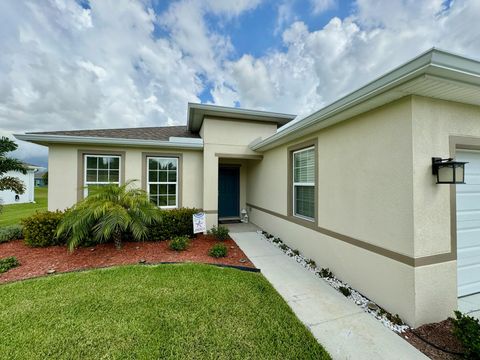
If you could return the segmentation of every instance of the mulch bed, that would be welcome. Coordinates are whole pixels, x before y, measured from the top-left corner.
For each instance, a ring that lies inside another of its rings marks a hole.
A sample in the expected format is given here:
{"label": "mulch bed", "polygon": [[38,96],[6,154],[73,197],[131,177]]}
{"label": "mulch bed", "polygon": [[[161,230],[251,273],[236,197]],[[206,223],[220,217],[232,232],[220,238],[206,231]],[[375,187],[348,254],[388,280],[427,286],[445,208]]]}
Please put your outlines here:
{"label": "mulch bed", "polygon": [[145,259],[146,263],[177,262],[194,262],[230,265],[256,268],[232,239],[221,242],[228,247],[228,257],[216,259],[208,256],[208,251],[218,241],[207,235],[199,234],[192,240],[188,249],[181,252],[172,251],[168,247],[168,241],[148,242],[125,242],[119,251],[112,243],[97,245],[93,247],[78,248],[73,252],[69,252],[65,246],[54,246],[43,248],[32,248],[24,245],[22,240],[18,240],[0,244],[0,257],[16,256],[21,265],[0,275],[0,283],[3,283],[46,275],[48,270],[53,269],[57,273],[127,264],[135,264]]}
{"label": "mulch bed", "polygon": [[[447,319],[442,322],[427,324],[413,330],[409,330],[400,335],[407,340],[407,341],[432,359],[444,359],[453,360],[462,359],[462,356],[450,353],[462,353],[463,349],[461,344],[452,332],[453,328],[453,324],[451,319]],[[443,351],[439,349],[443,349],[448,351]]]}

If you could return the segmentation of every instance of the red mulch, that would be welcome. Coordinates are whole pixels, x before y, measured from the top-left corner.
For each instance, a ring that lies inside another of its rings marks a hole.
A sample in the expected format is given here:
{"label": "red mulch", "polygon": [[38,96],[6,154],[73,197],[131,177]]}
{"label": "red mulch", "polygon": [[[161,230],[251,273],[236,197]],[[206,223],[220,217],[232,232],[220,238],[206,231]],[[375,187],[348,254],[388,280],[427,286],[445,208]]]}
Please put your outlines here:
{"label": "red mulch", "polygon": [[[459,355],[452,354],[447,351],[457,353],[462,353],[463,349],[461,344],[452,332],[453,328],[453,324],[451,319],[448,319],[441,322],[428,324],[422,326],[416,329],[407,331],[400,335],[403,337],[411,344],[421,351],[431,359],[446,360],[454,360],[461,359],[463,358]],[[424,341],[414,334],[416,334],[436,346],[433,346]],[[436,348],[436,347],[447,350],[443,351]]]}
{"label": "red mulch", "polygon": [[[150,242],[125,242],[119,251],[111,243],[76,249],[73,253],[69,252],[65,246],[54,246],[43,248],[32,248],[27,246],[20,240],[0,244],[0,257],[16,256],[21,265],[0,275],[0,283],[4,283],[18,280],[46,275],[49,269],[54,269],[56,273],[93,268],[107,267],[109,266],[139,263],[142,259],[149,263],[172,262],[191,262],[233,265],[255,268],[251,262],[231,238],[222,242],[228,247],[228,257],[216,259],[208,256],[208,251],[216,242],[213,238],[200,234],[191,241],[189,248],[185,251],[178,252],[168,249],[168,241]],[[241,262],[244,258],[247,262]]]}

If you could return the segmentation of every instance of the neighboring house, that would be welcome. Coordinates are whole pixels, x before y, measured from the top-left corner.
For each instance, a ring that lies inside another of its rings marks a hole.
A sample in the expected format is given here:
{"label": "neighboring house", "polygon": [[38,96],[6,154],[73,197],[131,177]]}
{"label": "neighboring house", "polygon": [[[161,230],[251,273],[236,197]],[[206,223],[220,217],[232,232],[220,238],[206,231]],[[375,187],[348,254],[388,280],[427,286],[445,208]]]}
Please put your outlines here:
{"label": "neighboring house", "polygon": [[18,194],[13,191],[9,190],[0,191],[0,204],[5,205],[20,203],[29,203],[34,202],[34,175],[38,168],[36,166],[28,164],[23,164],[27,169],[26,175],[20,172],[12,171],[7,172],[2,176],[9,176],[17,178],[23,182],[25,186],[25,192],[22,194]]}
{"label": "neighboring house", "polygon": [[[480,291],[480,62],[433,49],[307,117],[276,131],[295,118],[291,115],[189,103],[188,126],[47,132],[16,135],[18,139],[49,146],[49,210],[64,209],[86,196],[89,186],[136,179],[157,205],[169,208],[184,206],[203,208],[207,215],[208,227],[216,225],[219,218],[239,218],[241,208],[246,208],[251,221],[267,231],[281,237],[286,243],[335,273],[340,278],[391,312],[397,313],[412,326],[445,319],[457,306],[457,296]],[[432,171],[432,157],[455,158],[470,162],[465,167],[467,185],[438,185]]]}
{"label": "neighboring house", "polygon": [[44,175],[48,172],[46,171],[39,171],[35,173],[34,181],[36,187],[42,187],[47,185],[45,180]]}

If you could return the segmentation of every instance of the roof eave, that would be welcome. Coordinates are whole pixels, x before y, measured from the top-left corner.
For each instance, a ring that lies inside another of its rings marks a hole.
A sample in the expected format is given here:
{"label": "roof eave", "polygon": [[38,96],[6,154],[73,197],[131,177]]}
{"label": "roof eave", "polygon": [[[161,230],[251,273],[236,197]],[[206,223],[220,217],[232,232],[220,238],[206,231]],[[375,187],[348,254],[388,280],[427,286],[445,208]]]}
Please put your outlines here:
{"label": "roof eave", "polygon": [[116,138],[89,137],[79,136],[53,135],[29,134],[14,134],[16,139],[47,146],[50,144],[76,144],[110,146],[141,147],[169,148],[195,150],[203,150],[203,142],[199,142],[195,143],[191,142],[151,140]]}
{"label": "roof eave", "polygon": [[188,103],[188,116],[187,129],[193,132],[199,132],[205,117],[218,117],[227,118],[238,120],[249,120],[271,122],[275,123],[279,126],[283,126],[294,119],[297,115],[247,109],[219,106],[215,105],[192,103]]}

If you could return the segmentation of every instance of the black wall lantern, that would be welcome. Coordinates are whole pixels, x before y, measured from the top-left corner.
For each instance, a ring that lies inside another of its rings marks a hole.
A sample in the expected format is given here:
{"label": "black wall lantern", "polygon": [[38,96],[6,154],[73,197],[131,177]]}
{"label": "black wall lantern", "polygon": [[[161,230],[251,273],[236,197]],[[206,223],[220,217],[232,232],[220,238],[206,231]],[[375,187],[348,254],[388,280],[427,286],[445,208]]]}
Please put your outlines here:
{"label": "black wall lantern", "polygon": [[464,165],[468,162],[461,162],[455,161],[452,158],[444,159],[437,157],[432,157],[432,174],[437,176],[437,184],[465,184],[465,180]]}

